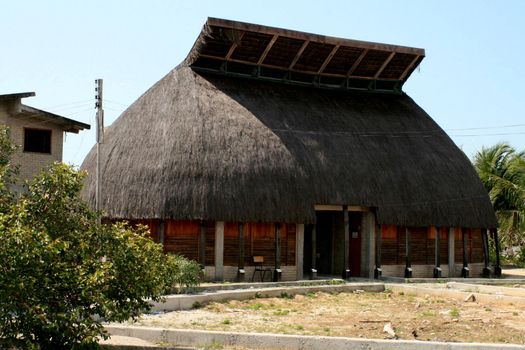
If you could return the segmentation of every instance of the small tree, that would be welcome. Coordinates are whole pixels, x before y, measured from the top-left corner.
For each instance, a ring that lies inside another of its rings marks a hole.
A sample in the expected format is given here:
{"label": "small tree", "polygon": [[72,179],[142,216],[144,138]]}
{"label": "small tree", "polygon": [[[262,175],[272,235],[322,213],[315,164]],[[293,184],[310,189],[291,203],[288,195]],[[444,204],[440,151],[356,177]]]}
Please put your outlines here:
{"label": "small tree", "polygon": [[[66,165],[57,163],[34,179],[30,184],[26,193],[18,197],[10,196],[0,208],[0,347],[16,346],[22,348],[45,349],[69,349],[96,346],[97,338],[106,336],[100,320],[121,321],[136,317],[150,308],[147,298],[157,302],[163,294],[171,289],[177,271],[184,268],[174,257],[163,254],[162,247],[151,240],[145,227],[132,228],[124,223],[101,225],[97,223],[99,213],[92,211],[79,197],[82,184],[83,174]],[[0,189],[9,194],[8,187],[0,176]],[[0,161],[0,171],[7,172],[8,163]]]}
{"label": "small tree", "polygon": [[484,148],[475,155],[474,161],[474,165],[481,180],[489,194],[490,199],[493,205],[499,224],[501,241],[503,246],[525,245],[525,152],[517,152],[509,145],[502,142],[491,147]]}

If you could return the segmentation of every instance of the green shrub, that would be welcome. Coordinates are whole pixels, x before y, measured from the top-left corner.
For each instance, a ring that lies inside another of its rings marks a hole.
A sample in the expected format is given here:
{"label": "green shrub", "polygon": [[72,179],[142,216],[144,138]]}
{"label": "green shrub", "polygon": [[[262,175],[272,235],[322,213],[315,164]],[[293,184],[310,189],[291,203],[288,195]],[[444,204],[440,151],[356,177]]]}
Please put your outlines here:
{"label": "green shrub", "polygon": [[186,258],[182,256],[169,254],[167,257],[167,265],[168,271],[167,282],[171,285],[171,289],[177,293],[184,293],[199,285],[202,278],[202,270],[198,262]]}
{"label": "green shrub", "polygon": [[7,134],[0,129],[0,348],[39,349],[83,349],[96,347],[98,339],[108,337],[101,321],[118,322],[135,318],[151,308],[149,300],[159,301],[164,293],[175,283],[182,286],[193,286],[197,282],[193,263],[165,255],[162,246],[153,242],[146,228],[142,226],[135,229],[124,223],[102,225],[98,223],[101,214],[93,211],[80,198],[83,174],[66,165],[57,163],[36,177],[30,184],[26,193],[19,195],[10,194],[9,162],[4,159],[11,154],[5,139]]}

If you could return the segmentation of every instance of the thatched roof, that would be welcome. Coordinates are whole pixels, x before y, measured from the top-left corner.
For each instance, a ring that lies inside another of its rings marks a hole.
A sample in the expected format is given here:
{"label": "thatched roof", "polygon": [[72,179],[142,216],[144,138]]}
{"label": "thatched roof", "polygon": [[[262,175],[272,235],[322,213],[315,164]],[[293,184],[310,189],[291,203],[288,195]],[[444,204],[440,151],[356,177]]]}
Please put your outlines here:
{"label": "thatched roof", "polygon": [[[102,154],[102,205],[108,216],[116,218],[159,218],[311,223],[315,222],[314,204],[358,205],[376,208],[378,223],[408,225],[428,225],[478,227],[496,227],[496,221],[488,196],[468,159],[439,126],[407,94],[385,94],[319,89],[194,72],[188,66],[179,66],[159,81],[134,103],[107,129]],[[83,194],[93,204],[95,193],[95,153],[92,149],[81,167],[89,172]]]}

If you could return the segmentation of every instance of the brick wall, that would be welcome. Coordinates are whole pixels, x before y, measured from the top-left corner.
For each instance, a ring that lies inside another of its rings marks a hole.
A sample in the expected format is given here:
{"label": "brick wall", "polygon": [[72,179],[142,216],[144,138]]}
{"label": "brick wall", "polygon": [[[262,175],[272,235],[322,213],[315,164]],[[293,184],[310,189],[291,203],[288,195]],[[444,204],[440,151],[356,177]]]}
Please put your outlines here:
{"label": "brick wall", "polygon": [[[58,162],[62,161],[63,140],[63,133],[62,129],[48,122],[33,118],[23,117],[10,117],[10,110],[16,109],[16,103],[7,104],[0,104],[0,124],[7,125],[10,129],[11,141],[19,147],[12,158],[12,163],[19,166],[19,177],[21,181],[30,179],[44,168],[54,162]],[[23,152],[24,136],[24,128],[40,129],[51,130],[51,154],[28,152]]]}

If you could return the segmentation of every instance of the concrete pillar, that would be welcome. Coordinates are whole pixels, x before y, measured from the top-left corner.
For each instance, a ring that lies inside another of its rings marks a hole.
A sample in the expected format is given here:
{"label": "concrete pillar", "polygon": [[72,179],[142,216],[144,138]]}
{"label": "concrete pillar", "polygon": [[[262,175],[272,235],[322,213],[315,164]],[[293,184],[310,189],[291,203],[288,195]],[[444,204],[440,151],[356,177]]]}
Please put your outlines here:
{"label": "concrete pillar", "polygon": [[224,221],[217,221],[215,224],[215,277],[214,277],[216,281],[224,281],[224,269],[223,265],[224,247]]}
{"label": "concrete pillar", "polygon": [[455,229],[451,227],[448,231],[448,264],[449,272],[448,277],[455,277]]}
{"label": "concrete pillar", "polygon": [[361,250],[364,254],[361,254],[361,269],[360,273],[362,277],[373,278],[374,274],[375,262],[375,228],[376,224],[375,215],[373,212],[362,212],[362,237]]}
{"label": "concrete pillar", "polygon": [[296,280],[303,280],[303,268],[304,262],[303,263],[304,240],[304,234],[305,224],[297,224],[296,227],[296,248],[295,246],[296,256],[295,262],[296,268]]}
{"label": "concrete pillar", "polygon": [[[350,266],[350,253],[351,249],[350,247],[351,243],[350,238],[349,219],[349,215],[347,206],[343,206],[343,215],[344,235],[343,266],[341,275],[343,280],[349,279],[351,275]],[[331,247],[335,247],[334,243]]]}

